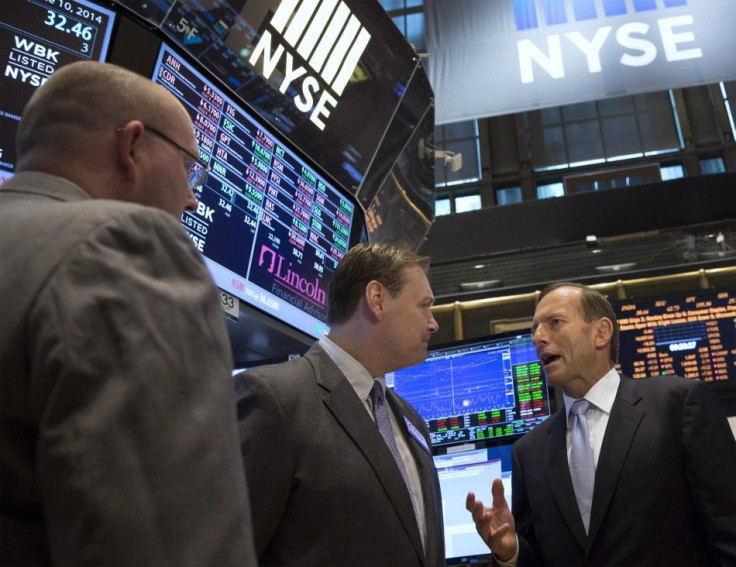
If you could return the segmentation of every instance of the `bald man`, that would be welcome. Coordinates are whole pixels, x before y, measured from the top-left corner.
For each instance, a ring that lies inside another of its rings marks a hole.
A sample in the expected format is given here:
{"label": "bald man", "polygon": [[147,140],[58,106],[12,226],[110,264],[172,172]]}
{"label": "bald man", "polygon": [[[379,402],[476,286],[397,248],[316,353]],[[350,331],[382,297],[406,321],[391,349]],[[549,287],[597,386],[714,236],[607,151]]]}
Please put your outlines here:
{"label": "bald man", "polygon": [[228,340],[213,281],[178,221],[184,210],[197,207],[193,190],[207,175],[206,165],[199,162],[192,123],[184,107],[163,88],[121,67],[84,61],[60,68],[30,99],[18,129],[16,175],[0,188],[0,400],[0,563],[4,565],[251,565],[255,564],[247,490],[239,451],[230,373],[232,364]]}

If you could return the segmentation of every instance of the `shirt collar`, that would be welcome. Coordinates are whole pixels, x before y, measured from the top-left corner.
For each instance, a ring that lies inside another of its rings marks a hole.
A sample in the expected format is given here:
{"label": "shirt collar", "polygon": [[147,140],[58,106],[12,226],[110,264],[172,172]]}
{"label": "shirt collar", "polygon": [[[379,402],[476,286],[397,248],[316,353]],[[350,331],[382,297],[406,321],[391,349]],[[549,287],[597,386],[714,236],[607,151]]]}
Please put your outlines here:
{"label": "shirt collar", "polygon": [[[319,344],[328,355],[335,363],[351,385],[361,400],[367,399],[373,386],[374,379],[361,363],[360,363],[343,349],[334,342],[326,335],[322,335],[319,339]],[[384,376],[374,378],[378,379],[385,391]]]}
{"label": "shirt collar", "polygon": [[[614,366],[599,380],[595,383],[585,395],[584,399],[588,400],[593,406],[606,413],[610,414],[620,382],[620,376]],[[566,414],[569,419],[570,409],[575,399],[563,393]]]}

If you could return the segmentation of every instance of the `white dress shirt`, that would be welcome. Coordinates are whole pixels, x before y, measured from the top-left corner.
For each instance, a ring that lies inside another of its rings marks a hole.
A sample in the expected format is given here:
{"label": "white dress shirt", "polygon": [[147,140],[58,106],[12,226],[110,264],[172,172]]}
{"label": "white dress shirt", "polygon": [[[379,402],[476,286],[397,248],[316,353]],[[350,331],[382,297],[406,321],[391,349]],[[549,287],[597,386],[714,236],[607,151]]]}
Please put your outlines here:
{"label": "white dress shirt", "polygon": [[[602,443],[612,408],[620,382],[620,377],[616,369],[612,367],[583,397],[592,404],[585,415],[588,426],[590,440],[594,455],[594,463],[597,468]],[[567,418],[566,444],[568,464],[571,456],[571,434],[573,419],[570,409],[575,399],[563,394]]]}
{"label": "white dress shirt", "polygon": [[[594,463],[597,469],[598,461],[604,436],[612,408],[620,382],[620,376],[614,366],[585,394],[584,398],[592,404],[585,415],[588,426],[590,440],[594,455]],[[563,393],[563,397],[567,419],[566,445],[568,465],[570,461],[571,449],[571,434],[573,419],[570,409],[575,400]],[[514,557],[507,561],[497,561],[499,567],[516,567],[518,560],[518,535],[517,538],[517,551]]]}

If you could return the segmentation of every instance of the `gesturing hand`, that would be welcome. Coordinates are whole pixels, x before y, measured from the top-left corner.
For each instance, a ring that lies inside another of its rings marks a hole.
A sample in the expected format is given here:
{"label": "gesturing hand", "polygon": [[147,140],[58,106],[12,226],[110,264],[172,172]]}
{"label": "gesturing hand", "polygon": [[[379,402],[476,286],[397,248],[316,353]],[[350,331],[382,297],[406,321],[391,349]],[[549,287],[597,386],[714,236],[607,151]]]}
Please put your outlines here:
{"label": "gesturing hand", "polygon": [[494,554],[499,561],[507,561],[515,556],[517,549],[517,542],[515,532],[515,522],[504,496],[504,488],[501,479],[497,478],[493,481],[492,488],[493,503],[491,508],[484,507],[483,502],[476,499],[474,492],[469,492],[466,499],[466,508],[472,515],[478,533]]}

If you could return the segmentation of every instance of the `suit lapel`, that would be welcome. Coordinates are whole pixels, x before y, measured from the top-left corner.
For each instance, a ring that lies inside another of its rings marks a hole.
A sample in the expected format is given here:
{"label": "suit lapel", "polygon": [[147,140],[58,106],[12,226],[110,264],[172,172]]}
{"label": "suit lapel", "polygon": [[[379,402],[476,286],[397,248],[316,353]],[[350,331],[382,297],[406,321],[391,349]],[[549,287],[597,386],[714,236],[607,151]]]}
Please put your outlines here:
{"label": "suit lapel", "polygon": [[587,549],[587,538],[575,497],[567,459],[566,440],[567,419],[564,408],[559,411],[549,420],[548,430],[549,440],[544,446],[544,463],[549,486],[565,521],[582,549]]}
{"label": "suit lapel", "polygon": [[635,381],[622,377],[618,392],[612,408],[611,413],[602,444],[596,472],[594,495],[591,512],[590,537],[592,541],[595,537],[611,501],[629,450],[644,413],[644,411],[635,405],[641,398]]}
{"label": "suit lapel", "polygon": [[373,421],[369,417],[363,404],[348,381],[327,354],[316,343],[305,356],[313,365],[317,382],[325,391],[323,400],[326,406],[366,458],[375,472],[420,558],[425,558],[418,528],[408,490],[390,452]]}

